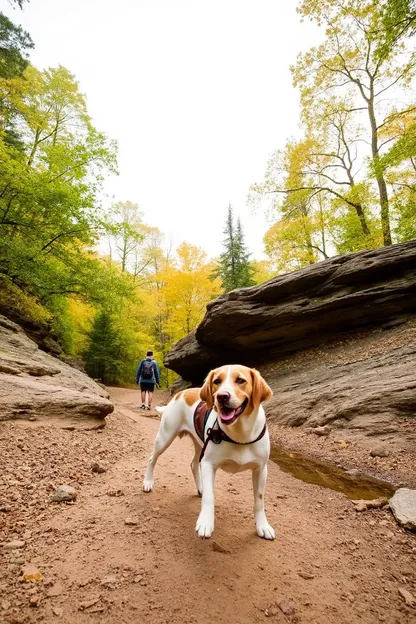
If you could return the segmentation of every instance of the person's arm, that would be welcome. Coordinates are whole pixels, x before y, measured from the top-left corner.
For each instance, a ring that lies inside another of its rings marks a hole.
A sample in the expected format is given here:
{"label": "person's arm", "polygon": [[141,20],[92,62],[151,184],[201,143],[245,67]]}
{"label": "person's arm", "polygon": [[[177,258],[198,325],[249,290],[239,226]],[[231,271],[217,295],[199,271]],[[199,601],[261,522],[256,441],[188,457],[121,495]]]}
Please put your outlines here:
{"label": "person's arm", "polygon": [[159,386],[160,382],[160,377],[158,365],[156,361],[154,361],[154,370],[156,382]]}
{"label": "person's arm", "polygon": [[137,369],[136,376],[136,384],[140,383],[139,382],[140,376],[141,375],[142,361],[141,361]]}

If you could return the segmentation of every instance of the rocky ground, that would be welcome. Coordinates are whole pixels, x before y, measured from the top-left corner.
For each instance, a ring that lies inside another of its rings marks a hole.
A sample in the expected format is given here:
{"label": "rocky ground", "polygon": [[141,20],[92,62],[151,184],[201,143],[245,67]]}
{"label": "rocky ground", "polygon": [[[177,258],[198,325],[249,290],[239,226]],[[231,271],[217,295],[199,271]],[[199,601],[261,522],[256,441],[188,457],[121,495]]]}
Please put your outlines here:
{"label": "rocky ground", "polygon": [[[45,422],[0,422],[0,621],[6,624],[30,624],[37,622],[132,624],[238,622],[244,624],[269,621],[305,624],[364,623],[410,624],[416,620],[416,535],[401,530],[387,509],[373,509],[359,514],[343,494],[306,484],[282,472],[271,462],[267,490],[267,511],[278,537],[273,543],[260,540],[254,533],[250,476],[246,473],[235,476],[218,474],[216,529],[212,540],[202,541],[195,536],[194,527],[200,504],[188,465],[192,455],[188,440],[176,441],[157,465],[155,491],[148,496],[140,491],[147,456],[158,427],[156,413],[140,413],[138,391],[116,389],[110,392],[117,408],[102,431],[69,431],[52,428]],[[75,489],[76,501],[56,503],[50,499],[57,487],[65,483]],[[158,402],[165,402],[167,394],[157,396]]]}

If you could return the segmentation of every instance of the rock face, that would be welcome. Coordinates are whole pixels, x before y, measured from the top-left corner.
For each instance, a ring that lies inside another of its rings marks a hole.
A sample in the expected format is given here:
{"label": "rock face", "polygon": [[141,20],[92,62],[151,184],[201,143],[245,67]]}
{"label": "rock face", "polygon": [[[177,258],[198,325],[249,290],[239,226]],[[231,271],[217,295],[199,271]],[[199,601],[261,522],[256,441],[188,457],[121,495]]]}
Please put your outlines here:
{"label": "rock face", "polygon": [[196,331],[181,340],[167,356],[165,363],[185,379],[199,383],[209,369],[223,363],[235,361],[260,362],[321,344],[349,331],[398,323],[416,311],[416,240],[400,245],[335,257],[286,275],[280,276],[254,287],[233,291],[216,299],[207,306],[207,313]]}
{"label": "rock face", "polygon": [[166,365],[197,386],[210,369],[223,364],[239,362],[259,369],[274,391],[274,397],[266,404],[270,421],[289,426],[310,428],[344,437],[347,429],[350,437],[359,436],[368,448],[368,454],[384,439],[386,456],[393,448],[416,448],[415,412],[416,408],[416,241],[392,247],[333,258],[290,274],[275,278],[259,286],[233,291],[209,304],[205,317],[196,330],[178,343],[165,360]]}
{"label": "rock face", "polygon": [[397,521],[405,528],[416,532],[416,490],[405,488],[399,488],[389,502],[390,508]]}
{"label": "rock face", "polygon": [[21,419],[31,420],[42,419],[53,419],[61,426],[69,429],[76,428],[89,429],[103,426],[105,416],[113,411],[113,404],[108,399],[108,394],[91,379],[83,373],[60,360],[42,351],[38,347],[23,331],[18,325],[0,315],[0,420]]}

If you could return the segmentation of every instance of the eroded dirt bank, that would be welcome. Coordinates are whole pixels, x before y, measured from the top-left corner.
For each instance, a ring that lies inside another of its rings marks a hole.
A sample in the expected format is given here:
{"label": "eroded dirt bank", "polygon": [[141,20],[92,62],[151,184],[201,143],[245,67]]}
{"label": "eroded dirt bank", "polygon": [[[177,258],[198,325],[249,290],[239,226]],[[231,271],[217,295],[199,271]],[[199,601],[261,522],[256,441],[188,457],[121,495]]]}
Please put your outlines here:
{"label": "eroded dirt bank", "polygon": [[[404,594],[416,595],[416,537],[401,530],[386,509],[357,513],[352,503],[339,493],[303,483],[270,464],[267,501],[268,516],[278,535],[274,543],[262,541],[255,535],[252,514],[251,480],[248,473],[235,476],[218,474],[216,528],[213,540],[201,541],[193,533],[200,502],[195,495],[189,464],[192,455],[188,440],[176,441],[157,465],[155,491],[147,496],[140,491],[146,459],[158,426],[158,420],[141,416],[135,402],[136,391],[112,391],[117,408],[103,431],[64,431],[33,423],[0,423],[0,543],[0,621],[12,624],[39,622],[129,624],[238,622],[244,624],[267,621],[309,624],[375,622],[406,624],[416,621],[416,609],[405,604]],[[49,498],[55,487],[66,482],[75,486],[78,496],[74,504],[52,504]],[[35,583],[22,582],[23,561],[32,563],[43,578]],[[98,460],[107,462],[107,473],[92,474],[91,463]],[[15,540],[22,543],[14,550],[3,546]],[[214,542],[229,552],[213,551]]]}

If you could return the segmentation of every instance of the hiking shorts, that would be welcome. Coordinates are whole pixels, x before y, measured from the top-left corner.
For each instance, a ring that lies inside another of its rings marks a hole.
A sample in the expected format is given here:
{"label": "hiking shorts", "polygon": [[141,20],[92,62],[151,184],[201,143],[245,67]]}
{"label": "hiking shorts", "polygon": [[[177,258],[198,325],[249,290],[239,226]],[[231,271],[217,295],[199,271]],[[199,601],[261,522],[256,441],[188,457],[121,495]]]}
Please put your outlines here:
{"label": "hiking shorts", "polygon": [[146,392],[146,391],[150,392],[154,392],[154,389],[155,383],[151,382],[140,382],[140,388],[142,392]]}

